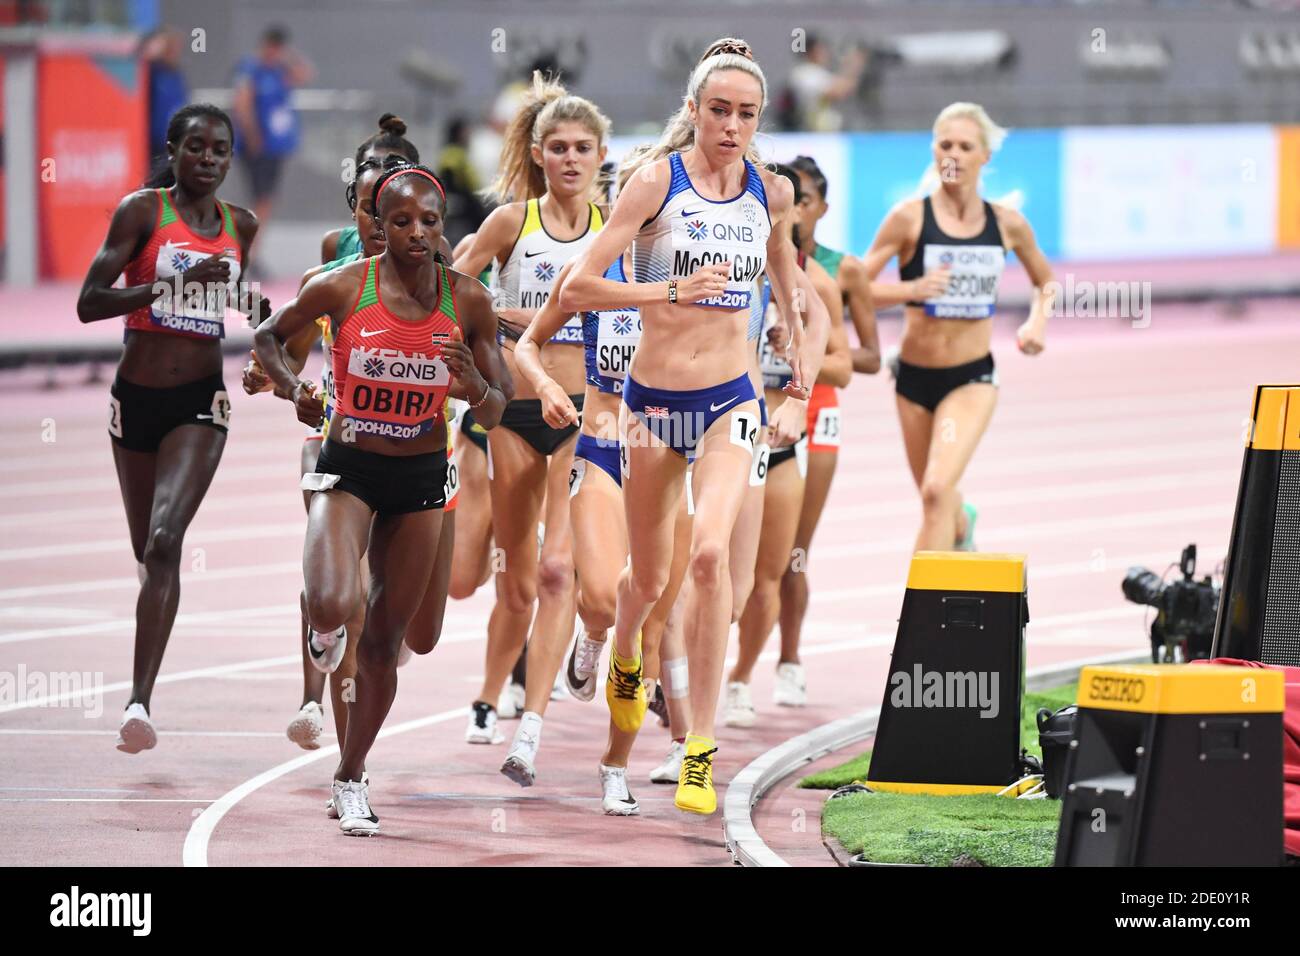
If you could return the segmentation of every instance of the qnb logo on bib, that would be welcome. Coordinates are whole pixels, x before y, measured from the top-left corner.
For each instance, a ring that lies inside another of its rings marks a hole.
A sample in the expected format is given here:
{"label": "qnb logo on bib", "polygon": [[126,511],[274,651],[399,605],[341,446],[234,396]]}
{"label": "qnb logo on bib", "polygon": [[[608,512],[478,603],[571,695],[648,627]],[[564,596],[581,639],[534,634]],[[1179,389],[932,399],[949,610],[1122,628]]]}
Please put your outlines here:
{"label": "qnb logo on bib", "polygon": [[685,279],[702,267],[722,262],[731,262],[731,272],[726,289],[722,294],[702,300],[694,304],[708,307],[732,309],[749,308],[752,297],[752,284],[763,272],[766,266],[766,244],[771,229],[754,221],[755,215],[749,222],[711,221],[699,216],[674,220],[671,227],[673,254],[670,278]]}
{"label": "qnb logo on bib", "polygon": [[998,284],[1005,265],[1005,252],[1001,247],[992,246],[928,244],[925,249],[924,266],[926,272],[941,269],[949,269],[949,285],[939,297],[926,300],[925,313],[936,318],[981,319],[991,317],[995,311]]}

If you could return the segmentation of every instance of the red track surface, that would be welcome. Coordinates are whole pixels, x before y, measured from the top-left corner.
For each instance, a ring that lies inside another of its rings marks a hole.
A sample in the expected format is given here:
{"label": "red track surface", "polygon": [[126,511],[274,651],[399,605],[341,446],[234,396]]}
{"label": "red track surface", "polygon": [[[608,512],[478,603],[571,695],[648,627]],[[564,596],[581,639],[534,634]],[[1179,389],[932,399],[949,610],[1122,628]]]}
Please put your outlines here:
{"label": "red track surface", "polygon": [[[296,479],[300,429],[285,403],[233,393],[236,417],[220,472],[186,540],[181,610],[153,702],[160,746],[141,756],[120,755],[112,746],[129,685],[136,579],[104,425],[107,384],[40,390],[35,372],[0,376],[7,413],[0,427],[0,570],[0,674],[87,673],[103,677],[102,715],[78,705],[19,706],[0,700],[0,802],[19,802],[25,826],[5,828],[0,864],[180,864],[205,860],[213,864],[727,864],[719,818],[687,818],[671,807],[672,789],[640,782],[662,755],[667,735],[649,726],[633,759],[631,780],[643,809],[640,818],[603,817],[595,771],[607,724],[603,704],[556,703],[548,714],[536,787],[522,791],[497,772],[506,747],[470,747],[463,742],[464,710],[480,678],[490,588],[450,608],[441,646],[403,668],[395,707],[368,764],[384,835],[374,840],[345,840],[322,810],[335,757],[332,748],[304,754],[282,736],[301,694],[296,635],[303,515]],[[1257,382],[1295,380],[1300,349],[1291,303],[1274,302],[1232,321],[1211,310],[1157,309],[1151,329],[1093,320],[1059,320],[1044,355],[1032,361],[1014,352],[1008,326],[997,333],[1003,401],[963,486],[981,510],[977,535],[981,549],[1026,551],[1030,557],[1029,667],[1144,646],[1143,610],[1123,602],[1118,584],[1126,566],[1142,562],[1162,571],[1188,541],[1198,542],[1205,567],[1220,560],[1228,537],[1251,389]],[[754,690],[763,723],[752,731],[720,729],[719,784],[764,749],[818,724],[879,703],[919,507],[903,461],[888,378],[859,379],[844,396],[846,449],[811,564],[814,600],[805,639],[812,707],[793,711],[770,706],[771,667],[761,667]],[[756,815],[762,831],[797,862],[830,862],[817,850],[816,800],[794,799],[809,812],[801,832],[783,797]]]}

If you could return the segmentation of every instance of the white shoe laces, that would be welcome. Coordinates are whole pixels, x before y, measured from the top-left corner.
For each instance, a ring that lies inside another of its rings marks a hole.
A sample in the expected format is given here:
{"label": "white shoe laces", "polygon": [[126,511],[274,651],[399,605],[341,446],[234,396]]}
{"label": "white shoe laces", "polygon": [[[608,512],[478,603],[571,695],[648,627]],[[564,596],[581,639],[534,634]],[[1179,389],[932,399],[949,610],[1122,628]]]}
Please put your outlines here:
{"label": "white shoe laces", "polygon": [[369,818],[372,814],[369,804],[365,784],[358,782],[349,782],[340,789],[339,794],[341,805],[340,814],[341,818]]}
{"label": "white shoe laces", "polygon": [[597,671],[600,654],[603,648],[603,642],[593,641],[584,636],[579,640],[576,652],[576,658],[575,673],[584,678],[589,677]]}

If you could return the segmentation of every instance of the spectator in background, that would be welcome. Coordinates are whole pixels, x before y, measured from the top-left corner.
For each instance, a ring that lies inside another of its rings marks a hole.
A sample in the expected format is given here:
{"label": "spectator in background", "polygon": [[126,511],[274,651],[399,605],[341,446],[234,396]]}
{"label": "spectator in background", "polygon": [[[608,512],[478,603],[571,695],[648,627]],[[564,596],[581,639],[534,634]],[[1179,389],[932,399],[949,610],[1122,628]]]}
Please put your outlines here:
{"label": "spectator in background", "polygon": [[190,101],[189,85],[180,69],[180,64],[184,41],[180,33],[173,28],[160,28],[148,34],[141,40],[138,53],[139,59],[147,65],[148,73],[149,147],[150,164],[165,153],[167,128],[171,116]]}
{"label": "spectator in background", "polygon": [[843,125],[843,117],[835,105],[854,94],[866,63],[866,54],[856,46],[849,49],[842,58],[838,72],[831,70],[831,51],[828,44],[819,37],[808,35],[804,57],[789,74],[785,118],[785,128],[819,132],[839,131]]}
{"label": "spectator in background", "polygon": [[290,47],[287,28],[278,25],[269,27],[263,34],[256,55],[243,58],[236,67],[234,80],[235,92],[233,117],[238,128],[236,147],[242,158],[251,186],[255,214],[264,227],[273,203],[284,162],[297,148],[299,139],[299,122],[291,103],[292,90],[309,82],[315,75],[314,68],[304,57]]}
{"label": "spectator in background", "polygon": [[448,125],[444,145],[437,158],[435,166],[446,190],[446,206],[444,234],[453,247],[463,236],[476,231],[486,215],[486,209],[478,194],[482,184],[479,176],[470,160],[469,148],[471,131],[466,117],[456,116]]}

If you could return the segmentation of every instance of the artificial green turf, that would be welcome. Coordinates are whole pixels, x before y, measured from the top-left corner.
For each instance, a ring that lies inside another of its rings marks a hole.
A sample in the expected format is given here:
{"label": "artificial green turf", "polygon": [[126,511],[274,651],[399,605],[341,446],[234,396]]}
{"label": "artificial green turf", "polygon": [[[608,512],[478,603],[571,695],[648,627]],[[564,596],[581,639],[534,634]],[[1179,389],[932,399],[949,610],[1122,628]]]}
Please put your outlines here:
{"label": "artificial green turf", "polygon": [[972,865],[1049,867],[1053,862],[1061,802],[1054,800],[1015,800],[988,794],[944,797],[880,792],[854,794],[828,801],[822,809],[822,832],[834,835],[850,854],[862,853],[869,862],[921,864],[931,866]]}
{"label": "artificial green turf", "polygon": [[[1037,692],[1027,692],[1023,699],[1021,729],[1021,745],[1035,756],[1041,757],[1036,719],[1037,712],[1041,707],[1054,711],[1075,702],[1077,694],[1077,682]],[[871,751],[867,750],[848,762],[805,777],[799,781],[798,787],[813,789],[834,789],[865,778],[869,767]]]}
{"label": "artificial green turf", "polygon": [[[993,795],[943,796],[878,792],[853,794],[826,802],[822,812],[822,832],[836,838],[851,854],[861,853],[871,862],[921,864],[925,865],[1048,866],[1053,862],[1061,802],[1054,800],[1017,800]],[[1076,701],[1077,683],[1024,695],[1021,728],[1022,747],[1040,757],[1036,716],[1040,708],[1056,710]],[[872,752],[867,751],[848,762],[802,779],[800,788],[835,789],[866,777]]]}

